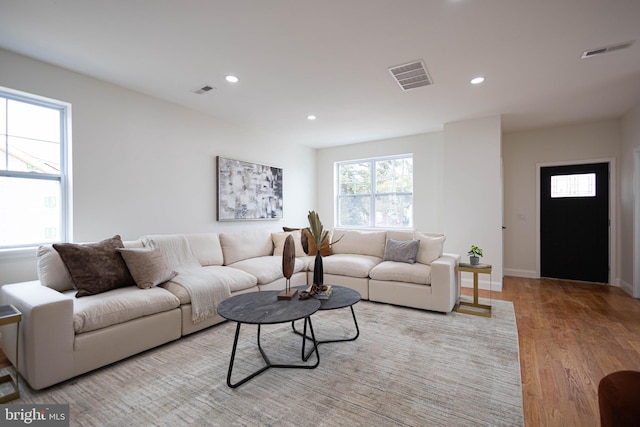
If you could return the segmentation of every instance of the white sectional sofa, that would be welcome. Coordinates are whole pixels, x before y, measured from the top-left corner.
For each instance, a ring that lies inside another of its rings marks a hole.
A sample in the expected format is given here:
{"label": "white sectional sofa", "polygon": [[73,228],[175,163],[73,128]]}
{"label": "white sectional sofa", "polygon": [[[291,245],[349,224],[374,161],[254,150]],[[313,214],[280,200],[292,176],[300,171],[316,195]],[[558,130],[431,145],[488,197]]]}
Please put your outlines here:
{"label": "white sectional sofa", "polygon": [[[282,272],[282,246],[288,233],[259,229],[235,232],[145,236],[135,241],[122,242],[118,236],[93,244],[39,247],[37,258],[39,280],[5,285],[0,288],[0,304],[13,304],[23,315],[20,330],[19,371],[33,389],[41,389],[211,326],[224,321],[215,311],[218,303],[228,296],[246,292],[284,289],[285,281]],[[455,269],[460,256],[443,253],[444,236],[406,231],[337,230],[332,231],[332,255],[323,257],[324,282],[354,288],[366,299],[447,313],[452,310],[459,296],[459,286]],[[296,240],[296,265],[291,281],[292,287],[312,283],[314,258],[305,254],[299,229],[291,232]],[[15,365],[15,324],[1,327],[3,350]],[[94,289],[91,280],[101,282],[102,275],[108,278],[123,268],[122,273],[131,280],[119,283],[112,289]],[[394,260],[398,255],[390,251],[392,244],[397,248],[411,247],[410,260]],[[114,265],[102,260],[105,250],[110,257],[117,246]]]}

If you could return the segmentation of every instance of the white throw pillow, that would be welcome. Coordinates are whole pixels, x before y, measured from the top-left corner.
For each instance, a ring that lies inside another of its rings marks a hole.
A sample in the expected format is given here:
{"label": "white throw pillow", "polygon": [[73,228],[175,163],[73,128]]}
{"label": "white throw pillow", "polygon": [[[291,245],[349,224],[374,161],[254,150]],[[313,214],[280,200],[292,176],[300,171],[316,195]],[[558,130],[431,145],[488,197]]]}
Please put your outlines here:
{"label": "white throw pillow", "polygon": [[443,246],[447,236],[441,235],[434,235],[430,236],[426,234],[418,232],[415,232],[414,238],[420,241],[418,252],[415,260],[420,263],[429,265],[443,254]]}
{"label": "white throw pillow", "polygon": [[302,246],[301,235],[301,231],[299,230],[288,232],[282,232],[272,233],[271,236],[274,247],[273,256],[282,256],[284,251],[284,245],[286,238],[290,235],[292,235],[294,241],[295,247],[295,256],[298,257],[305,256],[306,254]]}

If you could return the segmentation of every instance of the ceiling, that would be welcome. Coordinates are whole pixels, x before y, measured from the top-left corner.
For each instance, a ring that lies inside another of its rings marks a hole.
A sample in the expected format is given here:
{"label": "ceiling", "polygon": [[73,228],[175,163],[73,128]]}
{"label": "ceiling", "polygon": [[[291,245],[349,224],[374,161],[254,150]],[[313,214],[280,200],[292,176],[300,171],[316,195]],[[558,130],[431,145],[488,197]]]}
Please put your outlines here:
{"label": "ceiling", "polygon": [[[286,141],[319,148],[442,130],[444,123],[501,114],[505,133],[589,120],[619,117],[640,102],[640,0],[180,0],[0,0],[0,47],[194,109],[253,130],[272,134]],[[387,68],[422,59],[434,84],[404,92],[392,77]],[[581,60],[582,51],[635,40],[630,48]],[[199,96],[192,91],[208,83],[216,89]],[[486,77],[484,84],[472,86],[468,81],[479,75]],[[223,77],[234,74],[241,80],[231,85]],[[309,113],[318,116],[316,121],[306,120]]]}

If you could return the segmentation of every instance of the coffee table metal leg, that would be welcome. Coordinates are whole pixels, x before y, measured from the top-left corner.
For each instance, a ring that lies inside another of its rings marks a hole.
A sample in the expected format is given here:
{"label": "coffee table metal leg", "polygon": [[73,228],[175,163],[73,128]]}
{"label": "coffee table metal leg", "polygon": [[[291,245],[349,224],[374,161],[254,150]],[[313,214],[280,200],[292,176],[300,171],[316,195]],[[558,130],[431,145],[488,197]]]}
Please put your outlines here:
{"label": "coffee table metal leg", "polygon": [[238,322],[237,325],[227,378],[227,385],[231,388],[235,388],[241,385],[270,368],[285,368],[308,369],[313,369],[319,366],[320,360],[317,344],[310,317],[306,317],[305,320],[305,333],[306,331],[306,323],[309,322],[309,328],[314,344],[314,348],[310,351],[309,355],[305,360],[305,362],[314,351],[317,359],[314,365],[288,364],[272,364],[262,347],[260,341],[261,329],[261,325],[258,324],[257,339],[257,344],[260,352],[266,364],[267,365],[263,367],[235,383],[230,382],[234,364],[241,323]]}
{"label": "coffee table metal leg", "polygon": [[[360,333],[354,309],[352,304],[350,307],[355,326],[356,332],[355,336],[348,338],[343,338],[324,340],[318,340],[317,343],[318,345],[322,344],[340,342],[353,341],[358,338]],[[292,328],[295,333],[299,335],[303,336],[302,355],[302,360],[307,361],[313,352],[312,350],[307,354],[305,354],[305,343],[306,339],[310,340],[313,338],[307,336],[306,331],[306,318],[305,321],[303,332],[298,331],[295,326],[295,322],[292,322]],[[312,339],[315,340],[315,337]]]}

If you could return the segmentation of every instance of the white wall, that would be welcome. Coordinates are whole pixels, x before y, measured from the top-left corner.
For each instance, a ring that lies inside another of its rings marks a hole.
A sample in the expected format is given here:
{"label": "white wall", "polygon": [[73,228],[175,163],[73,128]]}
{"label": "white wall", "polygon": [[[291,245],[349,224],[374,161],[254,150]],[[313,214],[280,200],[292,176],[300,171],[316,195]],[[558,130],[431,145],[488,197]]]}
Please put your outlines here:
{"label": "white wall", "polygon": [[336,223],[334,208],[335,199],[334,162],[413,153],[414,171],[414,229],[426,232],[442,232],[442,148],[443,138],[442,133],[437,132],[355,144],[321,149],[317,151],[317,210],[325,227],[334,227]]}
{"label": "white wall", "polygon": [[621,158],[620,213],[620,222],[622,231],[620,241],[620,270],[619,274],[621,287],[636,298],[640,298],[640,181],[640,104],[623,116],[621,123]]}
{"label": "white wall", "polygon": [[[531,131],[508,133],[503,136],[504,182],[504,218],[506,229],[504,233],[505,275],[536,277],[537,273],[536,258],[536,241],[537,237],[536,222],[536,176],[537,164],[600,160],[609,158],[618,159],[620,155],[620,139],[619,120],[612,119]],[[611,194],[617,206],[618,190]],[[618,176],[614,176],[615,181],[619,182]],[[617,218],[612,218],[613,223]]]}
{"label": "white wall", "polygon": [[[0,49],[0,86],[31,93],[72,103],[73,114],[73,220],[74,242],[96,241],[119,233],[126,240],[135,239],[145,234],[218,231],[250,227],[265,227],[279,231],[283,225],[305,224],[307,211],[315,208],[315,149],[296,145],[283,146],[276,137],[251,132],[192,110]],[[215,175],[215,159],[218,155],[241,160],[263,163],[284,168],[284,221],[216,222]],[[0,284],[36,279],[35,258],[32,253],[28,258],[0,258]]]}
{"label": "white wall", "polygon": [[[447,250],[462,255],[462,262],[469,262],[466,254],[472,244],[481,247],[484,255],[480,262],[492,264],[491,285],[488,277],[479,277],[481,287],[502,291],[502,265],[503,261],[502,232],[502,188],[501,165],[501,119],[499,115],[485,118],[448,123],[444,126],[444,231],[447,236]],[[468,274],[461,278],[464,285],[469,287],[471,280]]]}

